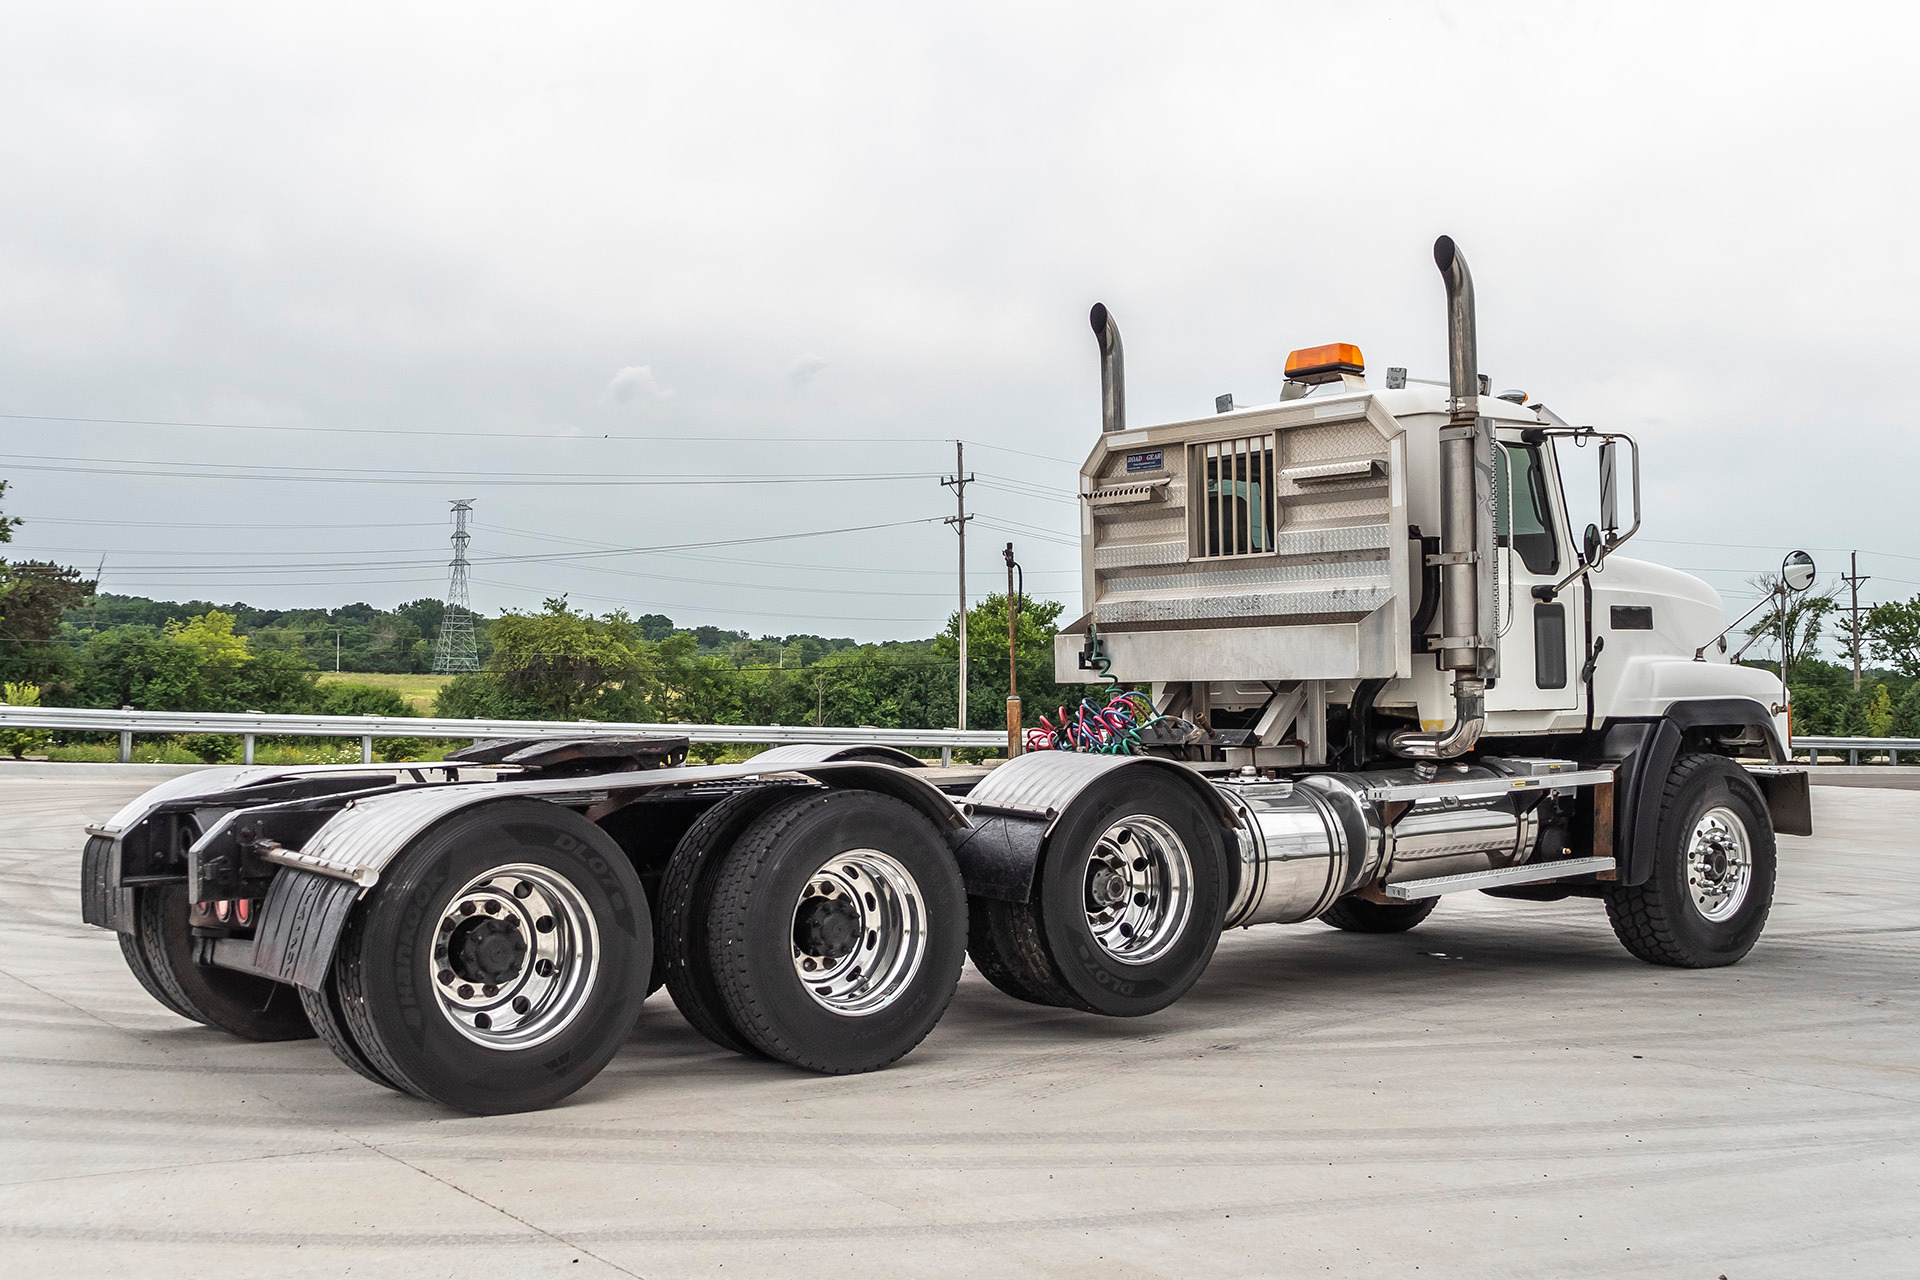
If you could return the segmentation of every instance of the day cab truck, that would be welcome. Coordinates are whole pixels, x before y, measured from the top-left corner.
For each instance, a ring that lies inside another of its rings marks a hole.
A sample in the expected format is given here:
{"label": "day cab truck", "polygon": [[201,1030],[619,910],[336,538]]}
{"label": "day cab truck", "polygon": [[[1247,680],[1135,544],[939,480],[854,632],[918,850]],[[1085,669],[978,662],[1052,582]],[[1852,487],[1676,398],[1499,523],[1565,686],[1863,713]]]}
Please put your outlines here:
{"label": "day cab truck", "polygon": [[[1116,1017],[1153,1014],[1195,986],[1225,928],[1314,921],[1365,934],[1415,928],[1446,894],[1470,890],[1526,901],[1597,898],[1624,947],[1648,963],[1706,969],[1740,961],[1762,933],[1774,889],[1778,835],[1811,833],[1807,775],[1789,764],[1784,697],[1772,676],[1729,660],[1720,599],[1699,579],[1617,554],[1639,525],[1638,449],[1625,434],[1572,425],[1520,393],[1493,394],[1477,363],[1472,282],[1463,255],[1444,237],[1434,252],[1447,297],[1450,373],[1443,385],[1391,374],[1372,387],[1358,349],[1342,344],[1294,352],[1279,400],[1140,429],[1126,423],[1121,335],[1106,307],[1091,312],[1101,361],[1103,423],[1080,474],[1083,615],[1056,639],[1059,679],[1089,685],[1087,702],[996,767],[933,768],[888,747],[782,746],[736,766],[686,766],[685,739],[481,742],[438,765],[214,768],[161,784],[87,834],[83,918],[117,933],[128,967],[156,1000],[184,1017],[253,1041],[317,1035],[371,1083],[482,1114],[550,1106],[591,1080],[625,1043],[644,999],[663,984],[691,1025],[720,1047],[823,1073],[871,1071],[911,1051],[944,1014],[965,961],[1013,999]],[[1560,462],[1583,447],[1598,464],[1600,520],[1575,537]],[[1630,457],[1631,524],[1617,516],[1622,453]]]}

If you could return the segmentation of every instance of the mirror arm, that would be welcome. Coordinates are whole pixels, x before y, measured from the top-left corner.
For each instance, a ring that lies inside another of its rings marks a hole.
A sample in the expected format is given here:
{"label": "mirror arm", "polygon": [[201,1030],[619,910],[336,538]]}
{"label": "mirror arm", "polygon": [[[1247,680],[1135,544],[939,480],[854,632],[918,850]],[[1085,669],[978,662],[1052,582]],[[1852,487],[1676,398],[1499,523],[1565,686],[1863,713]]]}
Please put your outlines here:
{"label": "mirror arm", "polygon": [[[1738,619],[1728,625],[1720,632],[1703,643],[1695,652],[1694,661],[1704,661],[1704,655],[1707,648],[1736,628],[1761,609],[1772,603],[1774,597],[1770,594],[1763,598]],[[1750,640],[1748,646],[1744,646],[1738,653],[1742,654],[1754,642]],[[1735,654],[1734,661],[1738,660],[1739,654]]]}

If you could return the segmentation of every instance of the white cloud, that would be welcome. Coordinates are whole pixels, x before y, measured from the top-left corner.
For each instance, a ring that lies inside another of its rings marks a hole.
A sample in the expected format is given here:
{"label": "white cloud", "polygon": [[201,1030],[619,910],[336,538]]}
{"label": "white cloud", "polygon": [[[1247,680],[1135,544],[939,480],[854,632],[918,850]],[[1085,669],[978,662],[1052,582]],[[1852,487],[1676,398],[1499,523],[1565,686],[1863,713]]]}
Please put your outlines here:
{"label": "white cloud", "polygon": [[809,385],[814,379],[829,363],[824,358],[814,353],[807,353],[794,360],[787,370],[785,377],[790,387],[800,389]]}
{"label": "white cloud", "polygon": [[671,397],[674,392],[659,385],[650,365],[628,365],[616,373],[607,386],[605,396],[619,403],[665,399]]}

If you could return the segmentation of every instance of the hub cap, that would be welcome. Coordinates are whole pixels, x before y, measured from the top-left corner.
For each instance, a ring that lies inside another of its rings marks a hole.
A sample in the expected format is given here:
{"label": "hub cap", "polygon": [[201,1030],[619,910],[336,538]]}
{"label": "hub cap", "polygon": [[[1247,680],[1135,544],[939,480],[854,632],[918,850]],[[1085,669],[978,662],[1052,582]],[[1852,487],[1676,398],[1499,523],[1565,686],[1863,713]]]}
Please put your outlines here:
{"label": "hub cap", "polygon": [[443,1016],[466,1038],[489,1048],[514,1050],[531,1047],[552,1038],[576,1017],[591,994],[599,962],[597,931],[592,912],[580,892],[568,879],[548,868],[515,863],[476,877],[452,897],[437,926],[430,961],[430,980]]}
{"label": "hub cap", "polygon": [[1088,863],[1084,897],[1087,922],[1094,939],[1110,958],[1123,964],[1144,965],[1162,956],[1179,939],[1191,911],[1194,878],[1191,861],[1182,841],[1164,821],[1144,815],[1131,815],[1112,825],[1098,840]]}
{"label": "hub cap", "polygon": [[878,850],[862,849],[836,855],[812,875],[794,910],[791,939],[793,968],[814,1002],[839,1015],[864,1016],[888,1007],[904,992],[919,969],[927,947],[927,909],[915,879],[896,859]]}
{"label": "hub cap", "polygon": [[1748,893],[1752,873],[1749,837],[1742,819],[1728,808],[1716,807],[1703,814],[1694,826],[1686,850],[1688,885],[1695,907],[1705,919],[1718,923],[1729,919],[1739,911]]}

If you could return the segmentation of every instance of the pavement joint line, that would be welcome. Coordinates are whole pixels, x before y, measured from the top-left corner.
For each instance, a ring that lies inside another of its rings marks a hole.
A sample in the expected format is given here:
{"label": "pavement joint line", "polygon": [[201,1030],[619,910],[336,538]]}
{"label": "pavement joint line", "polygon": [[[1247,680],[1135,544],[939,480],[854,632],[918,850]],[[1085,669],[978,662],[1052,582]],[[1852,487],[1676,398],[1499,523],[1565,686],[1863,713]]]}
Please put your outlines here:
{"label": "pavement joint line", "polygon": [[0,1182],[0,1188],[30,1187],[92,1179],[137,1176],[170,1172],[191,1168],[201,1168],[323,1155],[352,1150],[348,1144],[297,1151],[267,1152],[221,1159],[207,1159],[137,1167]]}
{"label": "pavement joint line", "polygon": [[[429,1179],[467,1198],[539,1235],[563,1246],[570,1251],[576,1251],[634,1280],[645,1280],[642,1276],[557,1233],[540,1226],[433,1172],[382,1148],[376,1144],[336,1128],[334,1132],[376,1154]],[[297,1115],[297,1111],[276,1099],[271,1100]]]}
{"label": "pavement joint line", "polygon": [[[643,1280],[639,1275],[553,1232],[539,1226],[432,1172],[384,1150],[375,1144],[331,1125],[321,1125],[337,1136],[425,1177],[570,1250],[576,1251],[624,1275]],[[134,1035],[97,1013],[87,1010],[56,994],[49,992],[4,968],[0,968],[0,973],[48,999],[71,1008],[116,1031]],[[259,1097],[298,1119],[311,1124],[319,1123],[266,1090],[257,1090]],[[171,1047],[144,1040],[160,1053],[171,1055]],[[218,1068],[202,1065],[197,1070],[216,1073]],[[6,1185],[36,1185],[36,1182]]]}

